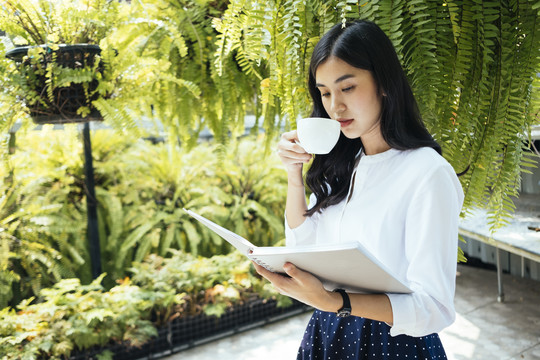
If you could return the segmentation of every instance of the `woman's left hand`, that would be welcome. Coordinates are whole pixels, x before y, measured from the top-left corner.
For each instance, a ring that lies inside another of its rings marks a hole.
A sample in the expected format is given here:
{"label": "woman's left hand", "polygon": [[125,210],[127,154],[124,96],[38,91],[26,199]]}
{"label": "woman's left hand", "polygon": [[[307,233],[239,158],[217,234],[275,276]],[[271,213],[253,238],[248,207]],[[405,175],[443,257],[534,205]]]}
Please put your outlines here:
{"label": "woman's left hand", "polygon": [[283,268],[285,273],[290,277],[271,272],[259,265],[253,262],[256,270],[259,274],[271,282],[276,289],[282,294],[288,296],[313,307],[319,310],[335,312],[340,307],[339,298],[336,304],[336,294],[328,291],[324,288],[320,280],[311,274],[299,269],[291,263],[286,263]]}

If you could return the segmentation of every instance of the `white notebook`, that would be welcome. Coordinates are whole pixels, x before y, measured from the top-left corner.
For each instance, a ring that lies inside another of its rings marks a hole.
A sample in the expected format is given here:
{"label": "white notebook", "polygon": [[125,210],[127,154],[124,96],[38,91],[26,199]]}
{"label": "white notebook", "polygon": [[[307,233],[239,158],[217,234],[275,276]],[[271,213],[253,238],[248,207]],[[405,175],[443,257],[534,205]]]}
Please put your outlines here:
{"label": "white notebook", "polygon": [[283,266],[286,262],[290,262],[299,268],[312,274],[322,281],[325,288],[331,291],[337,288],[342,288],[350,292],[363,293],[409,293],[413,292],[405,284],[392,275],[386,267],[375,258],[358,242],[341,244],[288,247],[257,247],[244,238],[189,210],[184,209],[188,214],[222,237],[247,257],[270,271],[278,273],[284,273]]}

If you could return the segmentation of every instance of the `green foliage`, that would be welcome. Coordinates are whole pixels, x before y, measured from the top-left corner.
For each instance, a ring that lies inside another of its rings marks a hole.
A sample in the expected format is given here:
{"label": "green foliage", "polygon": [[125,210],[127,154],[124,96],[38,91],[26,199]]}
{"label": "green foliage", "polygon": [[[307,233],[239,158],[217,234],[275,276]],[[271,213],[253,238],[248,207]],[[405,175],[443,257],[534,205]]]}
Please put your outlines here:
{"label": "green foliage", "polygon": [[162,311],[157,312],[157,323],[163,323],[172,317],[196,315],[203,313],[210,316],[221,316],[225,311],[233,306],[257,298],[278,298],[279,306],[288,306],[292,303],[289,298],[278,294],[274,289],[269,287],[267,282],[255,273],[250,261],[243,255],[236,252],[226,255],[217,255],[210,258],[203,258],[177,251],[172,251],[174,255],[170,258],[164,258],[154,254],[149,256],[142,262],[135,263],[131,271],[133,273],[132,282],[142,288],[157,292],[165,292],[171,294],[176,294],[176,303],[181,306],[174,308],[161,305]]}
{"label": "green foliage", "polygon": [[[282,165],[275,156],[265,157],[264,148],[256,145],[260,141],[253,142],[245,140],[234,144],[227,151],[226,155],[215,174],[218,187],[222,189],[228,196],[226,200],[226,213],[222,212],[224,216],[220,216],[207,210],[208,216],[213,218],[221,224],[260,246],[271,246],[283,239],[283,223],[284,203],[287,183]],[[262,136],[258,140],[263,141]]]}
{"label": "green foliage", "polygon": [[[7,252],[3,254],[0,264],[0,270],[3,278],[11,281],[1,283],[9,288],[9,282],[13,291],[2,292],[1,307],[13,296],[16,302],[33,294],[37,296],[42,286],[49,286],[62,278],[75,276],[75,270],[86,261],[80,254],[86,253],[84,241],[77,243],[73,239],[84,239],[84,230],[80,226],[81,217],[79,205],[76,200],[80,195],[81,187],[74,186],[75,178],[82,179],[81,160],[71,156],[70,152],[74,147],[74,140],[64,139],[64,150],[54,153],[62,147],[60,143],[52,144],[48,142],[55,139],[54,133],[44,132],[42,140],[50,136],[49,141],[36,141],[32,152],[24,152],[6,157],[0,169],[0,240]],[[46,153],[57,154],[49,157],[44,156]]]}
{"label": "green foliage", "polygon": [[110,342],[127,342],[137,347],[158,333],[149,320],[156,298],[161,295],[124,282],[105,293],[100,283],[103,276],[95,280],[89,285],[81,285],[78,279],[65,279],[57,283],[51,288],[44,289],[40,292],[45,301],[32,305],[33,298],[20,303],[16,309],[6,308],[0,311],[0,353],[4,355],[3,359],[42,358],[59,359],[69,357],[74,350],[83,350],[96,345],[104,345]]}
{"label": "green foliage", "polygon": [[[106,179],[114,179],[114,183],[102,183],[98,189],[99,207],[104,268],[114,279],[122,276],[133,260],[140,261],[150,253],[166,255],[169,248],[182,249],[197,255],[208,256],[227,253],[231,250],[230,245],[186,214],[182,209],[191,209],[252,240],[255,244],[269,246],[275,244],[283,238],[282,218],[286,180],[277,157],[270,157],[263,161],[265,150],[257,145],[262,138],[232,142],[225,151],[221,146],[204,143],[188,152],[183,148],[163,143],[154,145],[141,141],[132,144],[125,153],[119,153],[102,164],[95,162],[98,173],[109,168],[112,174],[102,176]],[[104,136],[102,141],[110,137]]]}
{"label": "green foliage", "polygon": [[[242,71],[250,73],[259,66],[268,69],[268,78],[260,82],[259,97],[264,106],[265,122],[272,122],[277,111],[286,115],[288,125],[293,127],[295,118],[310,114],[306,85],[307,67],[314,44],[329,27],[348,18],[361,18],[373,20],[387,33],[394,44],[408,76],[429,129],[442,146],[444,155],[458,172],[470,169],[461,179],[466,194],[464,214],[476,206],[490,208],[492,230],[502,226],[514,208],[511,197],[516,196],[522,168],[532,164],[524,153],[531,126],[538,123],[540,104],[537,73],[540,63],[540,31],[537,1],[435,1],[429,0],[407,1],[293,1],[256,1],[232,0],[219,25],[217,65],[236,55],[230,49],[242,48]],[[241,36],[249,29],[250,37]]]}
{"label": "green foliage", "polygon": [[[23,102],[14,95],[14,86],[8,82],[4,74],[10,73],[16,70],[14,62],[6,58],[5,59],[6,46],[0,36],[0,74],[2,74],[0,77],[0,130],[3,134],[3,138],[5,135],[5,129],[10,129],[17,120],[20,119],[28,118],[28,114],[26,112],[26,108]],[[1,146],[2,148],[1,152],[5,152],[6,146]],[[1,145],[5,145],[4,140]]]}
{"label": "green foliage", "polygon": [[[21,302],[17,307],[0,309],[0,353],[3,359],[39,358],[64,359],[76,352],[96,346],[103,346],[121,342],[133,346],[139,346],[157,334],[156,327],[163,326],[173,319],[201,314],[219,317],[234,305],[240,305],[255,299],[277,299],[278,306],[291,306],[291,299],[277,293],[266,281],[256,274],[249,260],[239,253],[209,258],[200,258],[178,251],[173,251],[173,257],[166,259],[155,254],[148,257],[142,262],[134,263],[132,269],[133,279],[125,278],[107,292],[101,284],[105,273],[88,285],[81,285],[79,279],[63,279],[52,287],[41,290],[42,302],[35,303],[33,298]],[[106,351],[101,354],[101,358],[111,358],[112,352]]]}
{"label": "green foliage", "polygon": [[118,2],[105,0],[70,0],[66,1],[50,0],[1,0],[0,5],[2,11],[0,15],[0,28],[10,36],[15,45],[62,44],[96,44],[106,36],[112,23],[117,20],[118,10]]}
{"label": "green foliage", "polygon": [[[111,130],[100,130],[92,133],[92,140],[98,209],[102,270],[108,274],[103,283],[108,288],[114,285],[114,280],[125,276],[133,261],[141,261],[150,253],[167,256],[169,247],[204,256],[229,253],[231,246],[185,213],[181,208],[189,208],[240,234],[260,246],[273,246],[283,239],[283,219],[286,177],[277,156],[264,157],[263,137],[231,141],[227,148],[211,143],[203,143],[190,151],[170,143],[152,143],[144,140],[134,141]],[[6,230],[0,233],[1,245],[9,244],[9,256],[0,262],[1,286],[15,290],[6,292],[0,305],[15,304],[23,298],[38,294],[41,287],[50,286],[62,278],[76,276],[85,284],[92,280],[86,234],[86,211],[81,141],[76,126],[72,125],[61,131],[48,127],[19,136],[17,149],[0,168],[0,190],[5,194],[0,227]]]}
{"label": "green foliage", "polygon": [[[217,141],[224,144],[228,142],[231,134],[235,137],[244,134],[244,119],[247,112],[254,110],[253,100],[256,94],[255,77],[241,72],[236,61],[229,61],[226,71],[218,74],[213,67],[212,58],[216,48],[216,32],[212,27],[212,19],[220,17],[226,7],[227,1],[146,0],[132,2],[126,19],[105,41],[107,47],[121,50],[116,57],[111,59],[111,67],[121,80],[115,92],[116,101],[122,101],[124,111],[164,125],[173,138],[179,139],[183,144],[191,147],[196,144],[197,134],[206,127],[211,131]],[[96,104],[102,113],[113,119],[119,110],[117,106],[108,107],[105,100]],[[130,85],[135,79],[137,86]]]}

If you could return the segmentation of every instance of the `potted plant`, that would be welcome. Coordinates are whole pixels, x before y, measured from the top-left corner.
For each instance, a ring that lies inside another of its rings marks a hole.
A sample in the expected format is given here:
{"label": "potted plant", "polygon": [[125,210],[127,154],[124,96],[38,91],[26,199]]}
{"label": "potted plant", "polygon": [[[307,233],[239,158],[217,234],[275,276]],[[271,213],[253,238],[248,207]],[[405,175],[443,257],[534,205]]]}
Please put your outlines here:
{"label": "potted plant", "polygon": [[107,69],[107,59],[112,52],[100,48],[100,42],[119,21],[121,2],[108,0],[0,0],[0,27],[6,34],[12,48],[5,53],[6,57],[14,61],[13,66],[5,65],[3,81],[10,86],[14,101],[20,104],[36,123],[60,123],[81,122],[103,119],[92,103],[98,99],[110,97],[113,89],[115,80]]}

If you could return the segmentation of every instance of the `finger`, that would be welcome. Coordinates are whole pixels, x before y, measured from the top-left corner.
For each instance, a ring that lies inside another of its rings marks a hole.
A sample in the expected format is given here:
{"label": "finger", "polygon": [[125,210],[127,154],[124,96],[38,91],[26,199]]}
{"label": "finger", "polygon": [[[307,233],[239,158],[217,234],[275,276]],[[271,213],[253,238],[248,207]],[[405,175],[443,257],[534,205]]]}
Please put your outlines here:
{"label": "finger", "polygon": [[253,264],[256,270],[259,274],[267,279],[272,282],[278,280],[284,276],[272,272],[252,261]]}
{"label": "finger", "polygon": [[281,139],[278,143],[277,145],[278,149],[282,150],[298,152],[299,153],[306,153],[305,149],[300,146],[297,142],[298,141],[290,141],[285,139]]}
{"label": "finger", "polygon": [[263,267],[259,265],[254,261],[252,261],[252,263],[254,267],[258,274],[262,275],[260,276],[266,276],[264,275],[270,271],[267,270]]}
{"label": "finger", "polygon": [[286,275],[282,274],[274,273],[268,270],[252,261],[257,272],[262,276],[272,283],[273,285],[280,293],[285,294],[284,288],[286,287],[291,278]]}
{"label": "finger", "polygon": [[312,160],[312,155],[306,153],[304,154],[300,154],[295,152],[283,150],[281,150],[278,154],[282,162],[287,165],[288,164],[298,164],[307,163]]}
{"label": "finger", "polygon": [[306,278],[306,272],[301,270],[291,263],[287,262],[284,266],[283,268],[286,274],[290,276],[292,278],[301,282]]}
{"label": "finger", "polygon": [[293,131],[282,134],[281,140],[278,143],[278,148],[283,150],[287,150],[294,151],[300,153],[307,153],[305,150],[300,144],[296,131]]}
{"label": "finger", "polygon": [[299,140],[298,138],[297,131],[295,130],[287,132],[286,132],[282,134],[281,138],[290,142],[298,141]]}
{"label": "finger", "polygon": [[278,147],[278,155],[281,157],[282,161],[287,160],[292,160],[298,162],[304,162],[302,163],[308,162],[312,159],[312,155],[308,153],[299,145],[295,143],[282,139],[278,144],[277,149]]}

